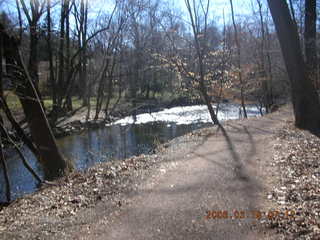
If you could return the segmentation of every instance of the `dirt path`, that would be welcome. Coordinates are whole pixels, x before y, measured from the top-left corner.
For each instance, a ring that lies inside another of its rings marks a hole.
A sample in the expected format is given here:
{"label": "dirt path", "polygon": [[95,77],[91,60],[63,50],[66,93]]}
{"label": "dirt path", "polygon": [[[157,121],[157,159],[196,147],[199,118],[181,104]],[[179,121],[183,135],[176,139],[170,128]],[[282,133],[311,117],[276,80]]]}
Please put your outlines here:
{"label": "dirt path", "polygon": [[[108,211],[103,204],[98,205],[94,208],[81,213],[83,218],[89,219],[91,214],[92,223],[89,221],[72,233],[75,239],[264,239],[269,239],[268,235],[259,230],[259,221],[253,217],[253,210],[261,211],[265,209],[264,199],[266,199],[266,184],[265,179],[271,174],[266,171],[266,167],[272,158],[272,154],[274,135],[274,130],[284,124],[284,119],[290,118],[290,110],[284,110],[279,113],[273,114],[264,118],[230,122],[225,125],[226,133],[212,131],[204,137],[202,141],[194,147],[177,149],[173,146],[168,149],[168,156],[163,164],[152,173],[150,178],[146,179],[138,188],[137,192],[128,198],[124,206],[110,216],[104,216],[104,212]],[[229,219],[205,219],[208,210],[223,211],[228,211]],[[243,219],[231,219],[235,211],[244,211],[246,217]]]}

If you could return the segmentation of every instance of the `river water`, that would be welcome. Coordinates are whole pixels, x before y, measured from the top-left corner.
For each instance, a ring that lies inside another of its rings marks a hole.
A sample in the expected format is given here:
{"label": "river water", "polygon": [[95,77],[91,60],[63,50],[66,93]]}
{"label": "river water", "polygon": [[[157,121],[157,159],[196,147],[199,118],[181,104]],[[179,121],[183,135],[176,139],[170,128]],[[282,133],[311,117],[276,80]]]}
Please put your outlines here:
{"label": "river water", "polygon": [[[151,153],[157,144],[165,142],[199,128],[210,126],[211,122],[206,106],[198,105],[199,106],[176,107],[153,113],[148,113],[137,115],[135,123],[132,117],[128,117],[119,120],[102,128],[92,130],[88,130],[81,133],[59,139],[58,144],[63,154],[68,158],[72,160],[76,169],[83,170],[99,162],[103,162],[113,160],[119,160],[138,155]],[[11,149],[6,152],[6,157],[11,186],[12,199],[23,196],[24,194],[34,192],[37,188],[37,183],[30,174],[23,166],[21,161],[18,157]],[[218,116],[219,120],[239,119],[239,105],[235,104],[221,104]],[[38,174],[43,177],[41,165],[37,162],[31,152],[23,146],[21,146],[23,152],[29,163]],[[5,196],[4,181],[2,169],[0,169],[0,202],[5,200]],[[259,116],[261,114],[256,107],[252,105],[247,105],[247,112],[249,117]]]}

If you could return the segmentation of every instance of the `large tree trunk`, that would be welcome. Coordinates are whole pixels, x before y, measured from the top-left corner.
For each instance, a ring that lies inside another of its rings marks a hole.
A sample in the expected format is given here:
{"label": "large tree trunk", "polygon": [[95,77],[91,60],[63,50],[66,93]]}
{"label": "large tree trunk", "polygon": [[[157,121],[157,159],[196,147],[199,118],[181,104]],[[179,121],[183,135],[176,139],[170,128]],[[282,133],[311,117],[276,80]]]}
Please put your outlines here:
{"label": "large tree trunk", "polygon": [[[8,173],[7,165],[5,160],[3,151],[2,146],[2,137],[0,134],[0,160],[2,168],[6,185],[5,184],[6,194],[7,202],[10,202],[11,200],[11,192],[10,181]],[[1,122],[0,124],[2,124]]]}
{"label": "large tree trunk", "polygon": [[[6,162],[5,161],[3,152],[2,147],[2,137],[0,132],[0,160],[5,181],[6,185],[6,197],[8,202],[12,201],[11,200],[10,182],[8,173],[7,168]],[[2,83],[4,82],[2,80],[3,76],[2,65],[3,53],[2,49],[3,43],[3,38],[1,33],[0,36],[0,63],[1,61],[0,70],[0,96],[3,97],[3,87]],[[0,115],[0,124],[3,124],[2,118]]]}
{"label": "large tree trunk", "polygon": [[291,84],[292,94],[292,101],[294,109],[295,121],[295,125],[300,128],[318,132],[320,128],[320,105],[318,96],[310,78],[307,74],[305,64],[303,58],[297,31],[291,18],[289,10],[286,1],[272,0],[268,0],[269,7],[273,18],[280,43],[284,60]]}
{"label": "large tree trunk", "polygon": [[304,42],[306,61],[307,72],[313,83],[315,84],[316,88],[319,88],[319,84],[317,80],[317,59],[316,38],[316,0],[306,0],[305,3],[305,23]]}
{"label": "large tree trunk", "polygon": [[40,153],[40,159],[38,159],[43,165],[46,179],[51,180],[64,174],[64,172],[67,166],[66,162],[59,150],[57,146],[53,135],[38,95],[30,76],[25,66],[22,61],[16,41],[13,37],[9,37],[2,29],[1,33],[4,39],[4,51],[7,67],[7,72],[10,73],[16,82],[17,88],[17,93],[25,114],[32,138]]}
{"label": "large tree trunk", "polygon": [[[70,84],[71,81],[71,78],[69,78],[70,72],[70,68],[71,64],[70,59],[70,18],[70,0],[67,1],[66,18],[66,50],[65,69],[65,76],[67,76],[66,82],[69,83],[69,84],[66,84],[67,89],[68,88]],[[66,95],[64,107],[66,111],[71,111],[73,110],[72,103],[72,91],[70,91],[70,93]]]}
{"label": "large tree trunk", "polygon": [[37,23],[32,23],[30,26],[30,48],[29,55],[30,53],[29,59],[29,63],[28,70],[32,79],[33,79],[35,86],[38,90],[39,82],[39,78],[38,74],[39,70],[38,49],[38,38]]}

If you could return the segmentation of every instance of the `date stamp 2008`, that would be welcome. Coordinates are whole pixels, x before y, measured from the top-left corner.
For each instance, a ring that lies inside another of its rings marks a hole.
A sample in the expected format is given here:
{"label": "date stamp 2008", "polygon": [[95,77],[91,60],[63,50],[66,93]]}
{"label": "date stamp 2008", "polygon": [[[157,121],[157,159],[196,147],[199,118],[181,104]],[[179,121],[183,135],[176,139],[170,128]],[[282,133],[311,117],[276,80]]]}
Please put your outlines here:
{"label": "date stamp 2008", "polygon": [[211,210],[206,212],[206,214],[205,219],[209,220],[210,219],[254,219],[259,220],[263,218],[266,218],[271,220],[277,218],[294,218],[296,214],[296,212],[292,210],[281,211],[273,210],[269,211],[251,210],[235,210],[231,211],[223,210]]}

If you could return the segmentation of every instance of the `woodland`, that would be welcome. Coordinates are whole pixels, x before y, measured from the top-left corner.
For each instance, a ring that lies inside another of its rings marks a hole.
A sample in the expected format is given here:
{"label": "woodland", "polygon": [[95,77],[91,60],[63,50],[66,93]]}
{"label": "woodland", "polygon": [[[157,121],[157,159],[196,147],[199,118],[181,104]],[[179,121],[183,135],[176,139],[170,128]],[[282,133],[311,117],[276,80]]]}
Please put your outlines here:
{"label": "woodland", "polygon": [[[292,103],[295,127],[309,131],[318,137],[320,128],[319,75],[319,11],[316,0],[291,0],[285,1],[271,0],[225,1],[224,5],[210,0],[103,0],[99,1],[79,0],[0,0],[0,150],[0,159],[5,185],[0,187],[6,192],[7,204],[11,201],[10,177],[7,172],[5,153],[7,147],[11,147],[16,151],[24,165],[39,183],[52,181],[73,171],[74,166],[62,155],[56,142],[58,125],[62,119],[70,119],[81,111],[80,126],[89,127],[105,124],[126,116],[135,117],[139,114],[177,106],[206,105],[213,124],[223,128],[218,115],[220,103],[238,103],[243,117],[247,118],[246,104],[255,104],[262,115],[276,111],[280,105]],[[32,168],[20,148],[21,144],[27,147],[42,165],[45,179],[41,178]]]}

